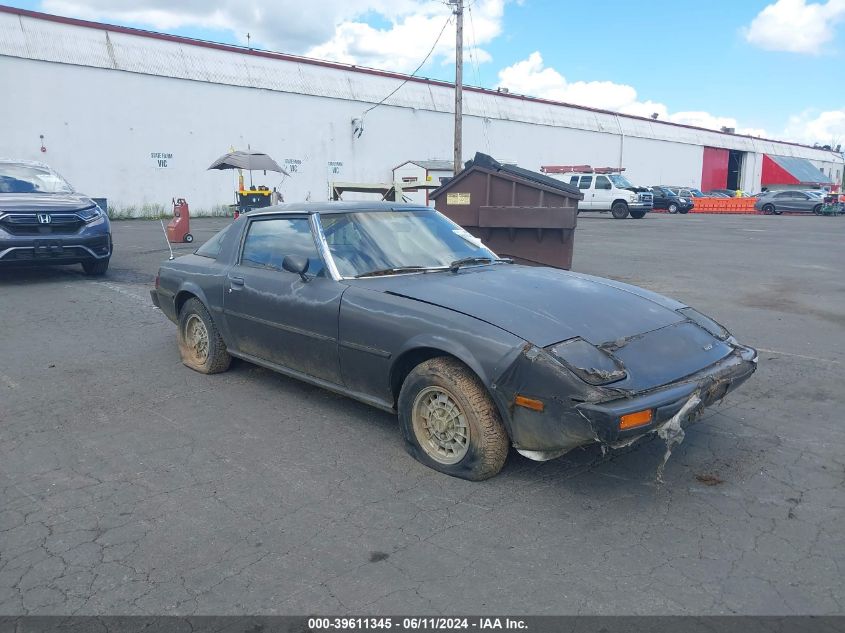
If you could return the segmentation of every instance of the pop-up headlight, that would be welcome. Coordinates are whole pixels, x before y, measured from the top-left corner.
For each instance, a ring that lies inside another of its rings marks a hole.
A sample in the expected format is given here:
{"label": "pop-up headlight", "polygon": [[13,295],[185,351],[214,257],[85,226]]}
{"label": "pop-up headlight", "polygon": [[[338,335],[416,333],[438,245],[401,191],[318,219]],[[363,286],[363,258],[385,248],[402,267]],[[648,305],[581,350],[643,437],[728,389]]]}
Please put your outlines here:
{"label": "pop-up headlight", "polygon": [[690,307],[677,310],[685,317],[698,325],[715,337],[723,341],[728,340],[731,336],[728,330],[712,319]]}
{"label": "pop-up headlight", "polygon": [[592,385],[604,385],[624,379],[627,375],[624,367],[620,361],[608,353],[580,338],[575,338],[547,347],[546,351],[563,364],[584,381]]}

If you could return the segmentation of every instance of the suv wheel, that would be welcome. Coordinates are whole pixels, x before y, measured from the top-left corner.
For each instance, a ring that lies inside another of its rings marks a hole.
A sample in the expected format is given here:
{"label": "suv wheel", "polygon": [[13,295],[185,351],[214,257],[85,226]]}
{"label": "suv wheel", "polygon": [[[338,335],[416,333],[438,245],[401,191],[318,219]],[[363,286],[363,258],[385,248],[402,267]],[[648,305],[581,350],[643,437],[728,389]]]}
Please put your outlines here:
{"label": "suv wheel", "polygon": [[420,363],[405,379],[398,400],[399,419],[408,451],[414,458],[431,468],[452,476],[475,481],[490,478],[500,471],[506,460],[509,448],[509,439],[497,409],[483,385],[474,373],[454,358],[439,357]]}
{"label": "suv wheel", "polygon": [[620,202],[613,203],[611,210],[612,216],[616,219],[625,219],[629,215],[629,211],[628,206],[625,202]]}
{"label": "suv wheel", "polygon": [[674,214],[678,212],[678,208],[677,204],[673,203],[670,203],[667,208],[667,209],[670,214]]}
{"label": "suv wheel", "polygon": [[89,276],[101,276],[105,274],[109,266],[110,258],[107,258],[99,260],[90,260],[82,262],[82,266],[85,274]]}

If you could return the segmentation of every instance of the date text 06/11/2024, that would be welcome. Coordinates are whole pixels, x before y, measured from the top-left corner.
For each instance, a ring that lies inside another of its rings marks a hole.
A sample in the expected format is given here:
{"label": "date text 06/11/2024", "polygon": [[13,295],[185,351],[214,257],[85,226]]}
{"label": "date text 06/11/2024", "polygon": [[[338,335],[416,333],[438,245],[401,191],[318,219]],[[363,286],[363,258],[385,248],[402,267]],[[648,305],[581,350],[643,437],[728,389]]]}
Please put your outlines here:
{"label": "date text 06/11/2024", "polygon": [[308,619],[308,628],[313,631],[326,630],[336,630],[355,631],[378,630],[412,631],[421,630],[436,631],[459,630],[520,630],[527,631],[528,627],[524,620],[515,618],[483,617],[468,618],[464,617],[406,617],[402,618],[382,617],[314,617]]}

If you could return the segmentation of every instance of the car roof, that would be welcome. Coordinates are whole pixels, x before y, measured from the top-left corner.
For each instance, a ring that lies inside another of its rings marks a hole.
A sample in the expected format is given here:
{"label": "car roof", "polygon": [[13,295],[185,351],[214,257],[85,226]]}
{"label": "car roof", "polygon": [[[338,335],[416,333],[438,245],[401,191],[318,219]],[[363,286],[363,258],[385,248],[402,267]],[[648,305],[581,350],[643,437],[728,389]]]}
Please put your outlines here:
{"label": "car roof", "polygon": [[9,158],[0,156],[0,164],[12,164],[23,165],[33,167],[41,168],[52,171],[52,169],[46,164],[42,162],[32,160]]}
{"label": "car roof", "polygon": [[393,202],[375,201],[326,201],[324,202],[306,202],[286,203],[254,210],[247,214],[251,217],[270,214],[312,214],[316,213],[323,214],[332,214],[356,211],[375,211],[379,212],[394,211],[435,210],[431,208],[417,204],[409,204]]}

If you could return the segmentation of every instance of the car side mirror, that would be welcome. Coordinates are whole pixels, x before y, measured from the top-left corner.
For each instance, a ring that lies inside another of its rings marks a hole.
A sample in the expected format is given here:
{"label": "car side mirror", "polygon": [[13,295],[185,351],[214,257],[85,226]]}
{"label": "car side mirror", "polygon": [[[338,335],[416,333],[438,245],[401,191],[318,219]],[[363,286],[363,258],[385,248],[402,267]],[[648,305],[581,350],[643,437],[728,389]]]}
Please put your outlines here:
{"label": "car side mirror", "polygon": [[289,272],[294,273],[299,275],[303,281],[307,282],[308,280],[305,274],[307,272],[309,265],[309,260],[305,257],[293,255],[288,255],[284,257],[282,264],[283,269]]}

